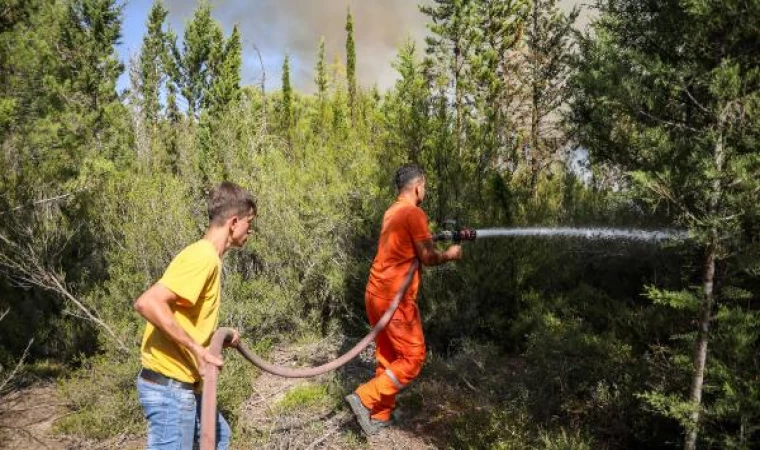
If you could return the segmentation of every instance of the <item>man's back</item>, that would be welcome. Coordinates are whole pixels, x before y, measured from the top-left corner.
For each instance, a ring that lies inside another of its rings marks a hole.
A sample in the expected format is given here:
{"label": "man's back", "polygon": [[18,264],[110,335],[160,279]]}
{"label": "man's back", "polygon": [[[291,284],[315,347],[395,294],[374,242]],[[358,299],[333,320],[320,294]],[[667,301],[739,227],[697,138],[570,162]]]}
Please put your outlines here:
{"label": "man's back", "polygon": [[[422,241],[431,239],[427,217],[423,210],[411,202],[403,200],[398,200],[385,212],[377,252],[371,268],[367,291],[381,297],[390,299],[396,294],[409,270],[416,256],[414,242]],[[415,276],[404,298],[416,298],[419,282],[419,271]]]}

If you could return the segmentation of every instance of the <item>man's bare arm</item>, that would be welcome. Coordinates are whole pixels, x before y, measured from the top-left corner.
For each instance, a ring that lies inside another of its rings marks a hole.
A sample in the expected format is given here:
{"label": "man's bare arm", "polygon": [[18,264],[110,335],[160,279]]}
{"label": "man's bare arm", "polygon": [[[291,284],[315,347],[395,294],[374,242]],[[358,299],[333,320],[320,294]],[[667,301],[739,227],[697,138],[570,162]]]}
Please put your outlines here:
{"label": "man's bare arm", "polygon": [[439,265],[449,261],[458,260],[462,258],[462,249],[460,245],[453,245],[449,247],[444,251],[437,251],[434,246],[432,240],[414,242],[415,250],[417,257],[424,266],[432,266]]}

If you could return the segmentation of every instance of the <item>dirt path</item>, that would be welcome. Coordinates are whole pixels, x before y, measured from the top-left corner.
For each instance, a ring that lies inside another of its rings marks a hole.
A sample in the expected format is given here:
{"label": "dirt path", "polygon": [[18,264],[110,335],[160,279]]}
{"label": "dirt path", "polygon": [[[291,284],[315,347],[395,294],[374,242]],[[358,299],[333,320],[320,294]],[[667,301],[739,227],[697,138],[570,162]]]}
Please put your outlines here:
{"label": "dirt path", "polygon": [[0,447],[11,449],[50,449],[73,448],[74,440],[61,436],[54,436],[51,432],[55,420],[67,414],[67,410],[58,398],[55,385],[49,383],[34,385],[24,389],[12,392],[0,399],[0,443]]}
{"label": "dirt path", "polygon": [[[284,379],[264,372],[253,382],[253,393],[241,410],[240,425],[248,441],[236,443],[236,448],[297,449],[436,449],[411,429],[388,429],[375,436],[367,438],[363,436],[350,411],[339,399],[369,373],[369,361],[365,356],[364,361],[357,359],[337,373],[330,373],[310,380]],[[337,342],[322,341],[300,347],[294,347],[275,352],[270,358],[278,365],[313,365],[335,357],[339,352]],[[316,386],[326,387],[330,398],[326,401],[300,405],[283,410],[282,405],[290,394]]]}

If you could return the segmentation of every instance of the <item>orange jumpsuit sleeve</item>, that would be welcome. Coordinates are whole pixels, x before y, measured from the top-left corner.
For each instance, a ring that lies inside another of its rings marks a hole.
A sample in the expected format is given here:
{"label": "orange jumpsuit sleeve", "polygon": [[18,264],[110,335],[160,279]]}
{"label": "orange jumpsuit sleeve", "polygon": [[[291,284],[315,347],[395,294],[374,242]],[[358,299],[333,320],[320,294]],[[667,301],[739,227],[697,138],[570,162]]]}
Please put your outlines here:
{"label": "orange jumpsuit sleeve", "polygon": [[432,236],[429,230],[428,218],[424,211],[421,208],[417,207],[412,209],[407,216],[407,229],[408,229],[413,242],[417,242],[431,240]]}

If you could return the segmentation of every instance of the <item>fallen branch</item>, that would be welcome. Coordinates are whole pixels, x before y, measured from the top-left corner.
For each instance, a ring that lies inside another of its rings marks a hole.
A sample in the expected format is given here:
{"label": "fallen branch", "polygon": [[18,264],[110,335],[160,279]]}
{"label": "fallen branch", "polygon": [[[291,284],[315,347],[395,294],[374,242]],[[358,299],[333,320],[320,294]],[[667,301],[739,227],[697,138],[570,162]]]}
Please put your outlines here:
{"label": "fallen branch", "polygon": [[10,374],[0,385],[0,393],[2,393],[5,387],[15,376],[18,371],[22,366],[24,361],[28,354],[29,349],[35,339],[31,338],[29,342],[23,353],[16,366]]}
{"label": "fallen branch", "polygon": [[53,282],[58,288],[58,292],[68,299],[87,315],[88,318],[95,323],[108,332],[114,341],[118,344],[120,349],[128,354],[129,350],[125,344],[121,341],[113,330],[102,320],[94,315],[78,300],[67,290],[56,276],[51,274],[51,278]]}

